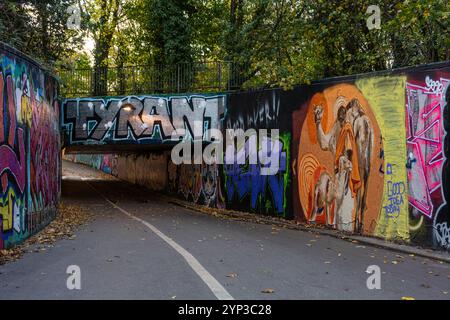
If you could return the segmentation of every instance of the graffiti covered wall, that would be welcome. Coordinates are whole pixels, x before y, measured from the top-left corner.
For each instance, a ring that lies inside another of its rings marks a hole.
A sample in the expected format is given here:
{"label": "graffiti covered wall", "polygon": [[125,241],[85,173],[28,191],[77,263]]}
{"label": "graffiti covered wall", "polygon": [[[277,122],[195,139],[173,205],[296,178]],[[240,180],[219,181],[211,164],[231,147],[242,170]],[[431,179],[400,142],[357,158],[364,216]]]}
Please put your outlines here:
{"label": "graffiti covered wall", "polygon": [[21,241],[41,228],[51,220],[55,215],[60,192],[60,150],[58,85],[56,81],[46,73],[35,63],[4,45],[0,45],[0,224],[0,249]]}
{"label": "graffiti covered wall", "polygon": [[[183,140],[193,140],[205,134],[208,128],[220,129],[224,141],[231,132],[239,131],[246,134],[243,140],[238,139],[231,145],[223,143],[222,163],[173,164],[170,151],[149,152],[145,155],[107,156],[84,161],[125,180],[174,194],[188,201],[212,207],[244,211],[296,220],[310,225],[321,225],[341,231],[450,249],[450,215],[448,205],[450,193],[448,154],[450,124],[448,111],[450,66],[446,63],[437,66],[426,66],[395,72],[325,80],[285,91],[278,89],[231,93],[224,96],[209,97],[210,102],[200,102],[187,97],[183,107],[167,98],[161,105],[167,107],[167,130],[186,128],[188,133]],[[259,161],[264,152],[277,161],[278,169],[272,174],[263,174],[270,162]],[[97,127],[89,124],[90,118],[86,117],[86,127],[76,121],[71,124],[81,128],[85,137],[93,137]],[[192,118],[175,115],[194,111],[196,105],[202,111]],[[198,116],[203,131],[196,135],[192,129]],[[135,126],[128,120],[128,138],[137,136],[131,132]],[[114,131],[122,120],[115,119],[110,133],[114,138]],[[256,164],[250,161],[252,148],[256,150]],[[149,169],[150,164],[164,170],[157,173]],[[268,135],[261,137],[257,134],[265,129]],[[145,111],[146,100],[140,97]],[[156,126],[156,122],[149,123],[148,128]],[[147,111],[138,114],[143,122],[143,116]],[[177,117],[184,120],[172,122]],[[98,110],[93,103],[91,110]],[[103,121],[97,117],[97,124]],[[153,110],[150,115],[159,113]]]}
{"label": "graffiti covered wall", "polygon": [[117,171],[116,173],[117,165],[117,156],[110,154],[67,154],[63,155],[63,159],[71,161],[77,163],[81,163],[92,167],[105,173],[117,176]]}
{"label": "graffiti covered wall", "polygon": [[159,144],[175,142],[182,138],[189,138],[197,140],[208,139],[203,134],[209,129],[219,129],[219,121],[223,116],[225,99],[224,95],[213,96],[193,95],[191,96],[131,96],[120,98],[91,99],[91,98],[65,100],[63,104],[63,128],[65,132],[66,146],[93,144]]}
{"label": "graffiti covered wall", "polygon": [[[284,217],[291,218],[289,186],[290,182],[290,152],[291,132],[290,119],[288,109],[289,94],[280,90],[265,90],[267,91],[251,92],[230,95],[225,121],[225,129],[235,133],[239,130],[244,133],[254,129],[253,135],[250,131],[248,139],[238,142],[225,151],[230,152],[234,161],[225,163],[223,183],[228,208]],[[270,160],[274,156],[279,169],[273,174],[266,175],[262,173],[265,168],[269,167],[271,163],[264,163],[261,158],[262,148],[266,145],[270,145],[269,155]],[[250,156],[249,147],[258,150],[255,164],[249,161]],[[263,130],[267,130],[267,137],[260,138],[256,135]],[[276,129],[280,132],[277,137],[272,136],[272,129]]]}
{"label": "graffiti covered wall", "polygon": [[[305,111],[294,112],[293,121],[297,123],[300,134],[296,133],[297,155],[295,164],[298,196],[301,210],[297,211],[297,218],[312,223],[324,224],[343,231],[382,236],[386,238],[408,239],[406,214],[407,206],[405,196],[406,175],[404,166],[405,154],[404,144],[397,143],[405,140],[404,113],[400,107],[404,104],[404,77],[384,77],[363,79],[351,82],[322,86],[310,91],[308,99],[299,107]],[[390,95],[384,94],[389,87]],[[390,108],[397,104],[398,109]]]}
{"label": "graffiti covered wall", "polygon": [[448,182],[449,176],[447,160],[448,154],[448,110],[450,75],[450,69],[446,71],[423,72],[410,75],[407,80],[406,89],[406,101],[405,110],[406,114],[407,144],[408,195],[409,205],[409,224],[412,240],[418,243],[430,243],[450,250],[450,217],[447,202],[449,198],[449,187]]}

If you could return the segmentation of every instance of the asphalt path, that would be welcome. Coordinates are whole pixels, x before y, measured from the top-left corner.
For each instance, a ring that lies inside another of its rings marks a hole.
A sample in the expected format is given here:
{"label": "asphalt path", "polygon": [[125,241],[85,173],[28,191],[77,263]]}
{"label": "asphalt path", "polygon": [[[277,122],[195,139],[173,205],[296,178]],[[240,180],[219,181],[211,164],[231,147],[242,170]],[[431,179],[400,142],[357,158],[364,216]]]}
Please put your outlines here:
{"label": "asphalt path", "polygon": [[[276,228],[272,226],[217,217],[194,211],[169,203],[147,189],[114,179],[104,179],[104,175],[83,165],[64,162],[62,189],[64,203],[82,207],[94,214],[94,220],[78,229],[73,240],[59,240],[54,247],[40,253],[26,253],[20,260],[0,266],[0,299],[259,299],[400,299],[405,296],[420,299],[450,299],[450,265],[445,263],[351,242],[311,232]],[[370,275],[366,271],[368,266],[379,266],[381,273],[381,289],[368,289],[367,280]],[[67,286],[67,267],[79,266],[81,289],[69,290]]]}

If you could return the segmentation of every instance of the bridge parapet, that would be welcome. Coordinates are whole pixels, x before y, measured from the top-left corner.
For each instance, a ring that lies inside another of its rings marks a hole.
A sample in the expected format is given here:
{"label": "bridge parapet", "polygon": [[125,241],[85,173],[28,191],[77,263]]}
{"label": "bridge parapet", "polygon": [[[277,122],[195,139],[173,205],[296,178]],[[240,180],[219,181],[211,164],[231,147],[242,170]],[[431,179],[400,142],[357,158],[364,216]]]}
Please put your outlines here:
{"label": "bridge parapet", "polygon": [[216,129],[221,130],[226,108],[226,95],[222,94],[214,95],[168,95],[160,96],[152,95],[117,97],[97,98],[67,99],[62,102],[62,128],[64,132],[64,146],[69,153],[73,151],[82,152],[117,152],[135,147],[144,148],[159,148],[170,147],[178,143],[180,139],[187,139],[208,141],[209,137],[207,135],[209,129]]}

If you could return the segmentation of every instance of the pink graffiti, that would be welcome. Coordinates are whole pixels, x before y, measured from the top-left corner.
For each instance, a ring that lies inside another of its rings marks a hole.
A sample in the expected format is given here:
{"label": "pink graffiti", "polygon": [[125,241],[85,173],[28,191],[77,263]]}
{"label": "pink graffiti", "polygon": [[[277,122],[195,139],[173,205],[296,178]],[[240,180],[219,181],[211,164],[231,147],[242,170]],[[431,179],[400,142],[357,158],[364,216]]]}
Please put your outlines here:
{"label": "pink graffiti", "polygon": [[[436,204],[439,205],[442,201],[442,197],[438,199],[432,197],[432,193],[441,187],[441,170],[444,159],[443,150],[443,142],[442,140],[444,136],[442,123],[443,119],[442,113],[443,101],[443,90],[436,90],[436,88],[444,88],[449,84],[450,80],[441,78],[439,81],[433,81],[427,76],[426,83],[407,83],[406,89],[407,131],[407,142],[409,170],[408,169],[409,192],[409,203],[414,207],[425,215],[431,218]],[[430,86],[431,81],[434,85]]]}
{"label": "pink graffiti", "polygon": [[[2,193],[5,193],[8,186],[8,180],[6,176],[8,171],[14,178],[19,189],[23,193],[25,185],[25,154],[24,133],[22,129],[17,127],[16,117],[13,92],[13,82],[11,76],[8,75],[6,79],[7,85],[7,95],[8,107],[7,111],[9,123],[7,142],[5,138],[4,117],[3,112],[0,112],[0,175],[2,183]],[[4,82],[3,75],[0,71],[0,111],[3,111],[4,105]],[[19,157],[14,149],[16,141],[16,133],[17,131],[18,147]]]}
{"label": "pink graffiti", "polygon": [[42,209],[48,206],[56,203],[59,190],[58,176],[59,156],[59,134],[57,125],[57,110],[59,107],[56,101],[53,106],[49,105],[46,101],[40,102],[32,97],[33,110],[31,132],[31,144],[30,142],[31,155],[30,172],[31,190],[34,200],[40,199],[35,204],[36,209]]}

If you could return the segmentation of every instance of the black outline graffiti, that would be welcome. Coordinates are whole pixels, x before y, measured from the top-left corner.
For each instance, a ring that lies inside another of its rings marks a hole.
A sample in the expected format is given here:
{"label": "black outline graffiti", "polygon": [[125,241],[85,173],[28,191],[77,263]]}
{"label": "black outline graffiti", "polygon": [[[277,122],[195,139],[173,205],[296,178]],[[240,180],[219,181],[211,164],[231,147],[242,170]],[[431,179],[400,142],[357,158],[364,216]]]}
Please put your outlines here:
{"label": "black outline graffiti", "polygon": [[445,105],[443,109],[443,125],[445,134],[444,139],[444,144],[443,149],[445,161],[442,167],[442,193],[444,202],[438,210],[433,222],[433,243],[435,246],[442,247],[450,251],[449,227],[450,229],[450,151],[450,108],[449,104],[450,98],[450,85],[448,85],[446,90],[445,99]]}
{"label": "black outline graffiti", "polygon": [[[195,135],[194,128],[191,122],[195,121],[201,117],[203,122],[202,134],[209,129],[221,129],[221,124],[226,108],[226,95],[205,96],[193,95],[191,96],[178,96],[168,97],[146,96],[141,97],[131,96],[123,98],[97,99],[66,99],[63,104],[63,126],[69,139],[69,144],[79,144],[87,141],[102,142],[132,141],[137,142],[147,139],[150,143],[172,141],[172,135],[176,130],[185,129],[185,137],[204,138]],[[153,119],[146,121],[147,116],[162,118],[167,116],[169,123],[164,123],[162,119]],[[189,112],[193,115],[196,120],[189,119]],[[131,106],[127,111],[124,106]],[[122,118],[128,113],[127,119]],[[216,112],[210,108],[217,108]],[[188,107],[183,111],[179,109]],[[218,116],[215,120],[215,112]],[[106,129],[101,128],[102,124]],[[107,113],[112,110],[112,114]],[[112,132],[112,136],[107,135]],[[83,117],[80,116],[83,111]]]}

